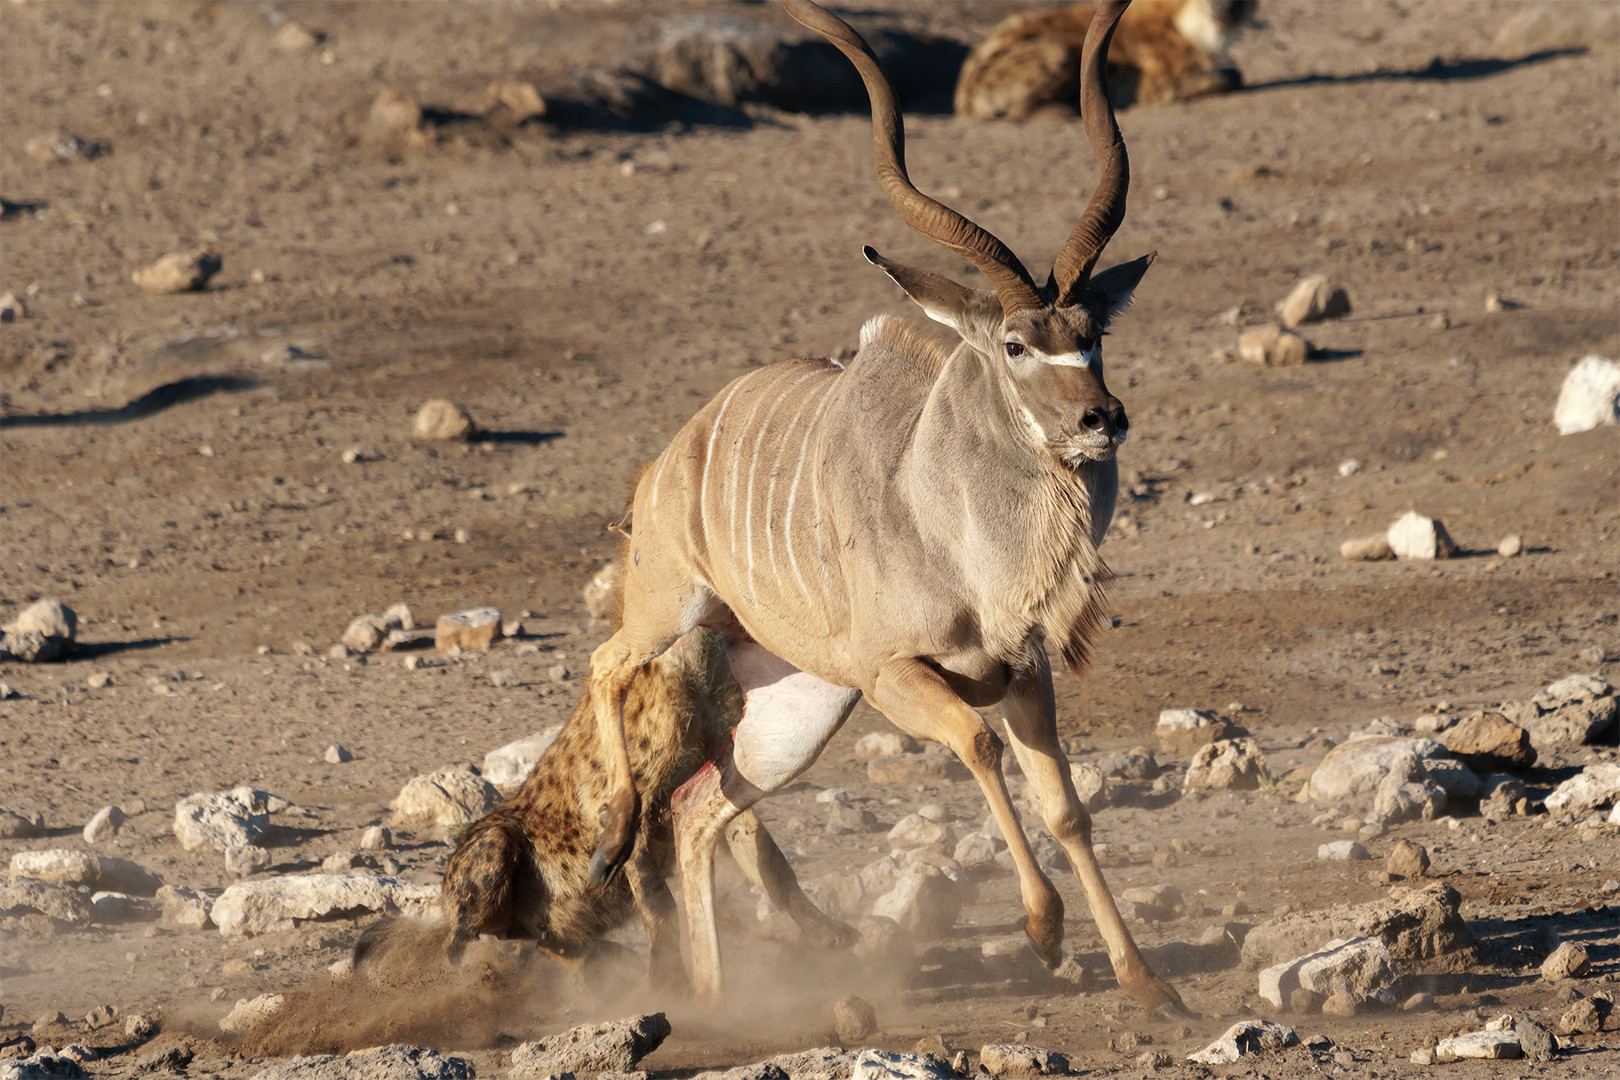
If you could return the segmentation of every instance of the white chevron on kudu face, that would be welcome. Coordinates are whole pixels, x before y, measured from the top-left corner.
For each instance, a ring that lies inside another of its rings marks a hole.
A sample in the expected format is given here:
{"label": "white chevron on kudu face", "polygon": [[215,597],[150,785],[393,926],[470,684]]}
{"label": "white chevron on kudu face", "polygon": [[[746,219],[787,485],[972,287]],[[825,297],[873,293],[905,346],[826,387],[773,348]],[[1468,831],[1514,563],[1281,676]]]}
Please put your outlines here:
{"label": "white chevron on kudu face", "polygon": [[1103,178],[1042,288],[997,238],[912,187],[903,162],[903,128],[891,88],[856,32],[806,0],[786,0],[791,14],[832,41],[857,67],[872,98],[879,180],[909,227],[975,263],[995,288],[985,293],[865,251],[928,315],[952,328],[961,341],[950,349],[908,323],[885,315],[866,321],[851,363],[809,358],[783,361],[736,378],[684,426],[636,486],[629,515],[622,624],[593,657],[590,693],[608,764],[617,780],[592,867],[598,881],[611,876],[629,852],[636,806],[623,733],[622,700],[630,675],[698,624],[724,632],[747,703],[732,748],[700,773],[677,798],[675,830],[687,906],[694,987],[707,1000],[720,993],[721,971],[712,900],[712,849],[729,820],[809,767],[861,696],[908,733],[948,745],[977,780],[1017,867],[1030,939],[1044,960],[1057,963],[1063,934],[1063,902],[1038,865],[1009,799],[1000,766],[1004,743],[975,710],[998,702],[1008,742],[1040,799],[1042,817],[1074,866],[1122,987],[1148,1008],[1181,1007],[1179,996],[1148,969],[1114,905],[1091,848],[1090,825],[1058,743],[1049,646],[1077,673],[1085,667],[1102,614],[1107,571],[1098,554],[1117,493],[1116,451],[1129,427],[1124,408],[1105,386],[1100,343],[1108,322],[1125,309],[1152,256],[1093,274],[1098,257],[1123,216],[1129,166],[1103,83],[1103,58],[1123,3],[1103,3],[1088,35],[1081,78],[1087,135],[1102,164]]}

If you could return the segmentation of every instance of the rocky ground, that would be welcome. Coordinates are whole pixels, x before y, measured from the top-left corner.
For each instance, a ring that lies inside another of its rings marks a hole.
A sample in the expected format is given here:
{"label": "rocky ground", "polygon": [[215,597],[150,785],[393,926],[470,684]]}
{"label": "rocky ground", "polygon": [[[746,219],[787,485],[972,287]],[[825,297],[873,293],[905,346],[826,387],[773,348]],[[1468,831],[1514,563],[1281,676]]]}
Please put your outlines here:
{"label": "rocky ground", "polygon": [[[944,273],[961,269],[895,221],[871,176],[865,115],[793,111],[794,101],[678,98],[658,87],[660,43],[713,28],[675,5],[312,5],[10,4],[0,10],[0,309],[0,609],[8,621],[43,596],[77,613],[72,645],[57,662],[0,661],[0,1066],[77,1043],[90,1075],[254,1076],[268,1066],[218,1025],[239,1001],[293,990],[305,1046],[355,1031],[435,1049],[503,1076],[518,1045],[578,1024],[664,1011],[672,1031],[636,1068],[683,1076],[832,1044],[911,1054],[924,1039],[1011,1072],[984,1046],[1041,1046],[1098,1075],[1609,1076],[1620,1066],[1613,1001],[1620,964],[1620,842],[1602,786],[1619,766],[1609,682],[1620,654],[1620,427],[1560,436],[1552,416],[1564,377],[1584,355],[1620,356],[1614,95],[1620,39],[1608,4],[1268,3],[1232,51],[1250,89],[1226,98],[1121,113],[1135,187],[1113,255],[1161,254],[1109,346],[1109,382],[1133,417],[1121,468],[1129,487],[1107,546],[1118,616],[1086,681],[1060,677],[1062,735],[1093,795],[1106,870],[1135,932],[1199,1017],[1148,1018],[1119,994],[1068,874],[1070,979],[1045,975],[1017,945],[1017,886],[982,833],[983,800],[933,758],[859,742],[891,728],[864,705],[810,773],[760,812],[820,904],[857,923],[908,878],[927,878],[955,918],[918,921],[905,940],[829,956],[803,950],[723,864],[729,999],[709,1014],[604,970],[583,986],[493,947],[473,978],[377,988],[333,972],[378,907],[421,908],[449,854],[447,827],[390,808],[407,782],[561,724],[606,623],[591,617],[580,588],[616,551],[607,531],[633,472],[729,377],[783,355],[839,353],[874,312],[913,313],[857,253],[862,242]],[[941,113],[938,71],[1005,13],[999,5],[880,3],[857,18],[907,65],[911,172],[1039,264],[1066,235],[1096,174],[1072,121],[964,125]],[[403,602],[429,627],[440,614],[493,605],[512,632],[485,650],[334,653],[352,619]],[[1316,949],[1334,927],[1386,942],[1390,970],[1292,998],[1267,1001],[1261,972]],[[1254,366],[1240,340],[1312,273],[1347,291],[1350,313],[1302,326],[1310,363]],[[1415,1064],[1443,1037],[1482,1030],[1505,1013],[1566,1040],[1554,1060]],[[323,917],[254,924],[215,907],[228,888],[347,874]],[[1454,558],[1359,560],[1340,554],[1412,510],[1445,523]],[[1398,904],[1409,888],[1440,890],[1432,932],[1452,903],[1469,939],[1401,936],[1354,905]],[[252,843],[183,842],[176,803],[236,789]],[[1221,1065],[1186,1061],[1234,1024],[1258,1015],[1291,1026],[1302,1041]],[[205,289],[167,295],[142,271],[169,253],[218,257]],[[411,418],[428,399],[455,400],[478,427],[466,441],[417,438]],[[833,1004],[854,994],[874,1006],[875,1028],[842,1028]],[[1428,852],[1421,881],[1389,876],[1403,840]],[[794,1077],[883,1070],[820,1058],[781,1067]],[[774,9],[738,3],[700,11],[787,26]],[[396,1053],[389,1076],[456,1070]],[[7,638],[24,655],[59,635]]]}

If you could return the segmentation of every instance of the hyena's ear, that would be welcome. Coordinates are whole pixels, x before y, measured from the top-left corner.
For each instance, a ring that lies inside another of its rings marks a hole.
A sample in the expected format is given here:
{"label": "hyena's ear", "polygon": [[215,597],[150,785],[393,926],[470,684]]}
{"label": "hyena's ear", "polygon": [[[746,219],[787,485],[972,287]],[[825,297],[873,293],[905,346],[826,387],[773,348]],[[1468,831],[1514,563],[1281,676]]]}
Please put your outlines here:
{"label": "hyena's ear", "polygon": [[1114,266],[1092,277],[1086,285],[1086,302],[1093,314],[1103,326],[1107,326],[1113,319],[1128,310],[1134,298],[1135,289],[1157,256],[1155,251],[1140,258]]}

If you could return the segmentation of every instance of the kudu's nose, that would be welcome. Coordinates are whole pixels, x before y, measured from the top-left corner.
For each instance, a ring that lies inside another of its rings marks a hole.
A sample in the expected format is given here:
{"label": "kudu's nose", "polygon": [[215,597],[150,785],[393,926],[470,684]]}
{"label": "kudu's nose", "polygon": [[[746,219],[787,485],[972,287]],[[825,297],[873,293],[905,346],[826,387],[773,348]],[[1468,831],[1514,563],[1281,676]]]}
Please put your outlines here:
{"label": "kudu's nose", "polygon": [[1116,404],[1114,408],[1106,410],[1097,408],[1089,409],[1081,416],[1081,423],[1086,429],[1092,431],[1100,431],[1110,435],[1125,433],[1129,427],[1129,421],[1123,406]]}

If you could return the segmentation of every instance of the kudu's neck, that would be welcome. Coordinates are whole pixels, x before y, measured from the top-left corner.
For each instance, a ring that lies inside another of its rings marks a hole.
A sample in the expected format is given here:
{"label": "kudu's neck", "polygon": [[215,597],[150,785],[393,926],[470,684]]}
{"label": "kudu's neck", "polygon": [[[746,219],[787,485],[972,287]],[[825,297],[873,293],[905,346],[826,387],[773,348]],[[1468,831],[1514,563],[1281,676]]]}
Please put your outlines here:
{"label": "kudu's neck", "polygon": [[951,354],[935,383],[918,420],[902,480],[932,558],[947,563],[975,598],[984,635],[1011,650],[1034,628],[1060,645],[1077,632],[1081,608],[1097,602],[1102,568],[1093,537],[1094,468],[1112,469],[1112,463],[1066,468],[1038,441],[1039,435],[1023,417],[1012,387],[990,361],[964,345]]}

